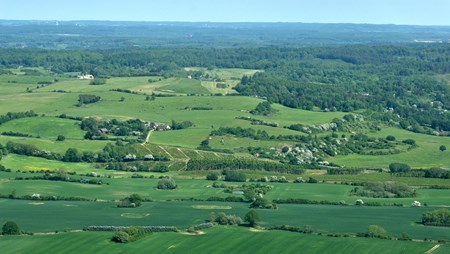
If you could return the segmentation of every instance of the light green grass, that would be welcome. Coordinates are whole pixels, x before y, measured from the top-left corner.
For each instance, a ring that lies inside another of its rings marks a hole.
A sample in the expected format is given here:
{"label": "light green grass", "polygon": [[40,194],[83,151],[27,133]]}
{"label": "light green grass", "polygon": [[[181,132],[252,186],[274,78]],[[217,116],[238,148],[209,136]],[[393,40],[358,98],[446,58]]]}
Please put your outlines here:
{"label": "light green grass", "polygon": [[210,93],[207,89],[202,86],[200,81],[194,79],[182,78],[169,78],[169,79],[153,83],[151,84],[159,87],[155,90],[157,91],[165,93],[190,94],[208,94]]}
{"label": "light green grass", "polygon": [[11,121],[5,123],[0,126],[0,132],[7,132],[9,131],[22,133],[31,135],[37,138],[37,136],[52,139],[56,139],[57,135],[62,135],[66,137],[66,139],[75,139],[82,140],[85,132],[81,130],[79,126],[80,122],[67,119],[63,119],[54,117],[34,117],[30,118],[24,118]]}
{"label": "light green grass", "polygon": [[195,236],[184,235],[179,233],[156,233],[132,243],[124,244],[118,244],[110,241],[112,232],[96,232],[64,233],[53,235],[27,236],[16,236],[0,238],[0,245],[5,254],[12,253],[16,254],[27,253],[50,253],[79,254],[81,248],[85,254],[94,253],[213,253],[275,253],[279,252],[286,253],[299,253],[303,250],[309,253],[324,253],[347,254],[356,253],[360,254],[379,253],[423,253],[435,245],[432,243],[427,243],[358,238],[334,238],[322,236],[297,234],[289,232],[274,231],[252,232],[246,228],[232,226],[234,227],[217,227],[205,230],[206,234]]}
{"label": "light green grass", "polygon": [[40,149],[62,154],[64,154],[68,148],[75,148],[81,151],[92,151],[94,152],[101,151],[109,141],[102,141],[98,140],[94,141],[88,140],[71,140],[59,141],[55,141],[55,139],[37,138],[28,138],[18,137],[4,136],[0,135],[0,143],[4,145],[9,141],[25,144],[31,144],[35,146]]}

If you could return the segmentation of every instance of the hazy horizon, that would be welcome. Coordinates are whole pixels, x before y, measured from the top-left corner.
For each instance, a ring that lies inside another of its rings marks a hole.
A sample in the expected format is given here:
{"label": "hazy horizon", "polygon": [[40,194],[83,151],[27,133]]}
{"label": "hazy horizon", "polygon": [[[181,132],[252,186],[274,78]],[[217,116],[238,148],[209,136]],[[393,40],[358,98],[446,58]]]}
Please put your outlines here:
{"label": "hazy horizon", "polygon": [[226,2],[200,0],[188,2],[179,0],[156,1],[134,0],[126,1],[108,0],[80,0],[75,4],[69,2],[52,0],[21,0],[3,0],[3,4],[6,8],[0,9],[0,20],[68,21],[117,21],[156,22],[191,22],[232,23],[311,23],[334,24],[372,24],[395,25],[444,26],[450,26],[450,20],[447,13],[450,8],[450,1],[442,0],[430,0],[426,1],[412,0],[398,0],[394,1],[382,0],[375,1],[371,0],[363,1],[351,0],[335,1],[331,0],[299,1],[290,0],[264,1],[249,0],[244,2],[236,0],[230,0]]}

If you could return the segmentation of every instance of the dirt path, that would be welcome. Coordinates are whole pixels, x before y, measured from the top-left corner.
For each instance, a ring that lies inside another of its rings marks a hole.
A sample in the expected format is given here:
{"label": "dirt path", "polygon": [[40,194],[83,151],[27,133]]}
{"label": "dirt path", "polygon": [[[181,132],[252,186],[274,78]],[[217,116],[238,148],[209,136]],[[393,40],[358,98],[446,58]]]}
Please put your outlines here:
{"label": "dirt path", "polygon": [[151,129],[148,133],[147,138],[146,136],[146,140],[141,144],[143,145],[147,144],[150,138],[153,131],[153,129]]}
{"label": "dirt path", "polygon": [[440,244],[438,244],[436,245],[426,252],[424,253],[429,254],[431,253],[440,247]]}
{"label": "dirt path", "polygon": [[195,150],[195,152],[200,156],[198,157],[204,158],[202,154],[200,154],[198,150]]}
{"label": "dirt path", "polygon": [[174,158],[166,149],[161,146],[157,146],[166,153],[170,158],[171,159],[173,160]]}
{"label": "dirt path", "polygon": [[189,160],[190,158],[179,148],[176,149],[179,151],[182,155],[183,153],[183,155],[185,158],[185,160]]}

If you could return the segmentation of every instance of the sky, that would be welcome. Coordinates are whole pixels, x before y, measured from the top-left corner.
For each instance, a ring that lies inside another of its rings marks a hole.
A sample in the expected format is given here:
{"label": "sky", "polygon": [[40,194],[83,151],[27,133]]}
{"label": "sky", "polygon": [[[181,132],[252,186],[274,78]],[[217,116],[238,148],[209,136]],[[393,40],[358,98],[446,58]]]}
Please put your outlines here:
{"label": "sky", "polygon": [[316,23],[359,23],[382,24],[433,25],[450,25],[450,0],[0,0],[0,19],[25,20],[103,20],[126,21],[178,21],[201,22],[293,22]]}

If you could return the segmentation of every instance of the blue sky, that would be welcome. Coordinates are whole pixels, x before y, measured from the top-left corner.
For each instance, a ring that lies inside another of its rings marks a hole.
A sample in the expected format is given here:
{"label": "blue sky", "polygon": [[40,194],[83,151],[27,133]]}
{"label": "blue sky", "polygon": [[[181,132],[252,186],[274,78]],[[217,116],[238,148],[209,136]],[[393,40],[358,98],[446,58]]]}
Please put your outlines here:
{"label": "blue sky", "polygon": [[450,25],[450,0],[219,0],[89,0],[0,0],[0,19],[41,20],[110,20],[133,21],[200,21],[223,22],[308,22],[331,23],[358,23],[391,24],[438,25]]}

